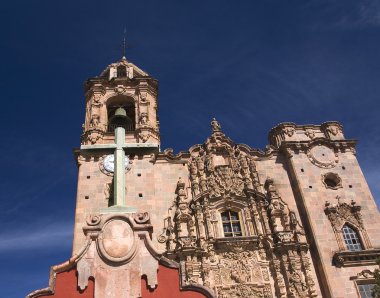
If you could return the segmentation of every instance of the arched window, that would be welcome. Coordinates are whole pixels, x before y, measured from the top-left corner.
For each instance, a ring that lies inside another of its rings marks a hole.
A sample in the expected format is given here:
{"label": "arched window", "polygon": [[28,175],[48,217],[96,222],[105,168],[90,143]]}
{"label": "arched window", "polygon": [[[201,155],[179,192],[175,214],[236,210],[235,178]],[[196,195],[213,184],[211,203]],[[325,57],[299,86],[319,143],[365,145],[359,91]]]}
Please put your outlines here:
{"label": "arched window", "polygon": [[224,235],[226,237],[237,237],[242,236],[241,222],[240,220],[239,213],[234,211],[228,210],[226,211],[221,213],[222,222]]}
{"label": "arched window", "polygon": [[343,235],[344,240],[348,250],[353,251],[358,251],[362,250],[362,247],[360,239],[356,231],[349,226],[350,225],[345,224],[342,229]]}

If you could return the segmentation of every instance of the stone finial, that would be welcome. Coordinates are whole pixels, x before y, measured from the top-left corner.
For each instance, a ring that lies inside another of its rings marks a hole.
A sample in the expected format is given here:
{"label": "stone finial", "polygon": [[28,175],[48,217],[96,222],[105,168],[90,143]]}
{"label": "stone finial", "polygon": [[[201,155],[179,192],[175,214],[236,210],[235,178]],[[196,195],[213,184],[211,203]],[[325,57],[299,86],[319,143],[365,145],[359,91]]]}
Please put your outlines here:
{"label": "stone finial", "polygon": [[213,118],[211,122],[212,131],[213,133],[217,132],[221,132],[221,127],[219,122],[214,118]]}

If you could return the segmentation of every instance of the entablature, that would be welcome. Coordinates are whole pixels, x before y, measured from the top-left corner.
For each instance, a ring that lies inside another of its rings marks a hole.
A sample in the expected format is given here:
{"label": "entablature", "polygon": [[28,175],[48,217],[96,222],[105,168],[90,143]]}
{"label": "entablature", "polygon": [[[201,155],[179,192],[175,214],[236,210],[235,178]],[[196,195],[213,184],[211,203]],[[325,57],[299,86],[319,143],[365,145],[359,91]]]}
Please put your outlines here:
{"label": "entablature", "polygon": [[380,249],[366,249],[368,250],[354,251],[339,251],[335,252],[333,256],[333,260],[334,264],[338,267],[346,267],[359,266],[376,265],[377,261],[380,257]]}

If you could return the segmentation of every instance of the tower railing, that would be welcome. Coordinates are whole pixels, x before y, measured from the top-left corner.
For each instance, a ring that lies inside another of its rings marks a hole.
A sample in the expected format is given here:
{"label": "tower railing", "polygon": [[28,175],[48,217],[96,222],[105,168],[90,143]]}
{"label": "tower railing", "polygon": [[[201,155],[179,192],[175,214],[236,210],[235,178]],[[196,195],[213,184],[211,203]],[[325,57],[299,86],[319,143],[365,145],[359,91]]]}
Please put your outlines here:
{"label": "tower railing", "polygon": [[125,132],[131,132],[135,131],[135,127],[133,123],[126,123],[122,124],[110,124],[106,125],[106,132],[109,133],[113,133],[116,127],[120,127],[120,126],[124,128],[125,130]]}

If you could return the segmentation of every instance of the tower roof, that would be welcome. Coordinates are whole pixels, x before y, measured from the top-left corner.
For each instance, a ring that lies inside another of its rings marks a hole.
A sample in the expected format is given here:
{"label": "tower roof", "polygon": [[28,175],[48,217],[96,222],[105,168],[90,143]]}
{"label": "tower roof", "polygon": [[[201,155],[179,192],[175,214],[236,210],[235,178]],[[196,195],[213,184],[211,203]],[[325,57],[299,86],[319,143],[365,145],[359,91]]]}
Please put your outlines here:
{"label": "tower roof", "polygon": [[128,61],[124,55],[120,60],[107,66],[101,73],[99,76],[100,77],[105,78],[109,78],[110,76],[110,70],[112,69],[116,69],[121,66],[123,66],[127,68],[128,69],[133,68],[133,76],[136,77],[146,77],[150,75],[138,67],[134,64]]}

